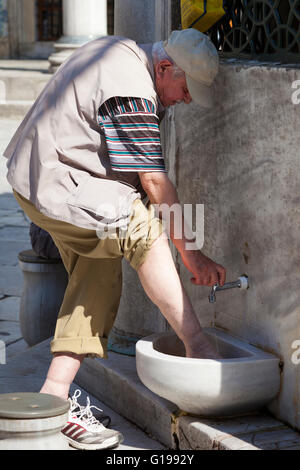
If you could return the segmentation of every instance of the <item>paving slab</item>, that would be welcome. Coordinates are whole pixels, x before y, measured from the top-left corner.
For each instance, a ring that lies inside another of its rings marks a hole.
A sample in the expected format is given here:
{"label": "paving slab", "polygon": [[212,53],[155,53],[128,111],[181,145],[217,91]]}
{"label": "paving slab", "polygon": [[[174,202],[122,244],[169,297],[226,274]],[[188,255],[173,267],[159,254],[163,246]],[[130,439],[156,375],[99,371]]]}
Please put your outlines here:
{"label": "paving slab", "polygon": [[286,450],[291,446],[295,447],[297,445],[300,450],[300,434],[287,427],[284,429],[273,431],[268,431],[257,433],[253,435],[247,436],[249,435],[243,436],[244,440],[250,442],[250,441],[256,446],[262,450]]}
{"label": "paving slab", "polygon": [[0,264],[0,294],[11,296],[21,296],[23,283],[23,275],[19,266],[5,266]]}
{"label": "paving slab", "polygon": [[[201,418],[201,429],[210,428],[214,428],[216,433],[224,436],[224,434],[239,435],[260,432],[260,431],[284,429],[287,428],[285,424],[275,419],[268,413],[255,413],[242,416],[223,418]],[[196,429],[199,428],[199,422],[193,417],[187,416],[183,416],[179,418],[180,426],[192,426]]]}
{"label": "paving slab", "polygon": [[25,392],[38,392],[43,384],[51,359],[49,339],[34,347],[29,348],[26,353],[18,354],[6,364],[0,367],[0,387],[1,393],[8,393],[20,391]]}
{"label": "paving slab", "polygon": [[18,354],[20,354],[26,352],[30,347],[23,338],[22,338],[12,343],[5,347],[5,362],[6,364]]}
{"label": "paving slab", "polygon": [[29,229],[29,227],[14,227],[8,226],[10,227],[3,226],[5,227],[0,227],[0,240],[1,242],[9,240],[10,241],[19,241],[30,242]]}
{"label": "paving slab", "polygon": [[188,416],[182,416],[178,418],[177,427],[177,433],[179,441],[180,449],[187,450],[191,449],[224,450],[287,450],[293,447],[300,446],[300,434],[281,422],[274,418],[267,411],[251,415],[237,417],[214,419],[198,419]]}
{"label": "paving slab", "polygon": [[0,208],[0,220],[3,217],[8,216],[13,214],[17,214],[19,209],[16,207],[14,208]]}
{"label": "paving slab", "polygon": [[12,296],[10,297],[4,297],[4,298],[0,300],[0,320],[4,320],[12,322],[17,322],[19,321],[20,299],[19,297]]}
{"label": "paving slab", "polygon": [[[0,195],[0,209],[3,210],[8,210],[14,212],[20,209],[20,207],[14,196],[12,192],[11,186],[9,184],[9,192],[4,192],[2,191]],[[2,161],[6,162],[6,159],[2,158]],[[2,122],[1,120],[1,124],[2,126]]]}
{"label": "paving slab", "polygon": [[12,321],[8,321],[0,320],[0,340],[4,342],[6,346],[20,339],[22,339],[22,335],[19,322]]}
{"label": "paving slab", "polygon": [[[51,338],[45,341],[12,358],[6,365],[0,365],[0,393],[25,392],[38,392],[44,381],[51,361],[50,344]],[[75,383],[71,385],[70,394],[72,395],[76,389],[80,389],[82,393],[78,400],[81,405],[85,405],[87,395],[90,396],[91,404],[97,406],[110,416],[112,421],[110,427],[119,431],[124,435],[124,442],[119,447],[113,450],[158,450],[166,448],[158,442],[150,437],[136,426],[98,400]]]}
{"label": "paving slab", "polygon": [[23,212],[19,211],[19,212],[10,213],[0,218],[0,227],[10,226],[13,227],[29,227],[29,222],[25,218]]}
{"label": "paving slab", "polygon": [[7,241],[6,239],[5,243],[0,244],[0,258],[2,266],[19,266],[18,253],[24,250],[28,250],[32,248],[30,241]]}

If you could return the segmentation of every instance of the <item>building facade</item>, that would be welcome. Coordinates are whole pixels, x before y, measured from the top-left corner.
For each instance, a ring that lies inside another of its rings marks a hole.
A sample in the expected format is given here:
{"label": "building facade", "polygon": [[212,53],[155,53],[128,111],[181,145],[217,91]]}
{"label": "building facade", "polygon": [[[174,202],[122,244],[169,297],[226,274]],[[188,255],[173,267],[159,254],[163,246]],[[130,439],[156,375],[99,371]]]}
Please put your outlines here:
{"label": "building facade", "polygon": [[[54,50],[54,43],[60,39],[64,32],[64,25],[67,21],[66,14],[74,19],[74,15],[78,15],[77,20],[78,22],[82,21],[79,3],[75,0],[0,0],[0,59],[47,59]],[[99,20],[99,35],[106,34],[113,34],[114,0],[100,0],[92,1],[88,0],[84,2],[86,15],[90,14],[90,19],[99,17],[105,11],[105,18]],[[106,31],[103,30],[103,20],[105,24]]]}

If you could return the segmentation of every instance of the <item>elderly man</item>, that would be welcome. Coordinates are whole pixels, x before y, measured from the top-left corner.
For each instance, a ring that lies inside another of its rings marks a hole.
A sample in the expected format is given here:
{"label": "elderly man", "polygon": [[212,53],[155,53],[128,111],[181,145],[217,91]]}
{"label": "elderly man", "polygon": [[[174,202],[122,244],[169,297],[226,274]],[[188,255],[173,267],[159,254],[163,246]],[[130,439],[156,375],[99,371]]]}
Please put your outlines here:
{"label": "elderly man", "polygon": [[[32,221],[52,235],[69,275],[69,281],[58,317],[55,335],[51,344],[51,351],[54,356],[41,392],[68,398],[69,388],[85,356],[107,358],[107,339],[118,309],[121,292],[121,261],[123,256],[137,272],[145,292],[160,310],[185,346],[187,357],[219,358],[217,353],[204,335],[190,301],[181,283],[172,258],[167,237],[160,218],[155,215],[154,204],[172,205],[179,202],[176,190],[167,176],[160,144],[159,119],[165,107],[181,102],[189,103],[193,101],[208,107],[211,96],[211,85],[218,69],[218,54],[209,38],[194,29],[173,32],[167,42],[150,45],[137,45],[134,41],[117,37],[105,37],[89,43],[80,48],[64,63],[52,78],[23,121],[5,152],[8,162],[8,180],[20,205]],[[117,446],[122,439],[120,433],[106,428],[92,416],[89,400],[86,407],[78,405],[76,393],[70,401],[71,409],[69,422],[63,430],[72,445],[78,448],[95,449]],[[188,250],[184,232],[181,238],[174,238],[174,220],[170,225],[170,237],[180,254],[184,265],[192,274],[192,282],[197,285],[209,286],[225,282],[225,270],[197,249]],[[149,204],[143,205],[141,198],[149,197]]]}

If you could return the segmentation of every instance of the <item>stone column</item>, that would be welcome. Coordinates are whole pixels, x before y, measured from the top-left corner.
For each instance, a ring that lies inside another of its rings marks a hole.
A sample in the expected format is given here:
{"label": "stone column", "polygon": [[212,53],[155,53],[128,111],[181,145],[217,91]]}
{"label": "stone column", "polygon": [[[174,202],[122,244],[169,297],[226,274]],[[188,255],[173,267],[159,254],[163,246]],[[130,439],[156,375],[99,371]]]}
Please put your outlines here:
{"label": "stone column", "polygon": [[49,56],[49,60],[50,64],[49,71],[54,73],[57,69],[72,53],[76,49],[86,43],[101,36],[107,35],[107,0],[63,0],[63,36],[54,44],[55,52]]}
{"label": "stone column", "polygon": [[[140,338],[155,332],[167,331],[168,324],[158,309],[149,299],[145,293],[141,285],[136,271],[132,269],[128,262],[123,259],[123,281],[122,296],[118,314],[109,338],[109,349],[124,354],[134,355],[136,341]],[[157,0],[148,0],[146,2],[139,0],[115,0],[115,15],[114,26],[115,34],[127,37],[141,43],[153,42],[161,40],[168,36],[169,21],[170,7],[170,0],[165,1]]]}
{"label": "stone column", "polygon": [[155,0],[149,0],[145,1],[137,0],[115,0],[114,25],[114,31],[115,35],[125,36],[138,42],[142,43],[153,42],[155,35]]}

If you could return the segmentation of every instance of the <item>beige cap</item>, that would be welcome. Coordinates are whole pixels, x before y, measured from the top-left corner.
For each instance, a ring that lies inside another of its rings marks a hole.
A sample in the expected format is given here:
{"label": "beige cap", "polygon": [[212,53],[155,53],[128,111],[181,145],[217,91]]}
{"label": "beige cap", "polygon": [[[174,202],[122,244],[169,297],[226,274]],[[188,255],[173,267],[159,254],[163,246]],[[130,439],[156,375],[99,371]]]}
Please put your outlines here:
{"label": "beige cap", "polygon": [[219,62],[218,53],[214,45],[208,36],[193,28],[177,31],[173,31],[164,46],[166,52],[177,65],[185,72],[188,89],[193,101],[205,107],[211,107],[213,103],[212,89],[211,86],[218,71]]}

